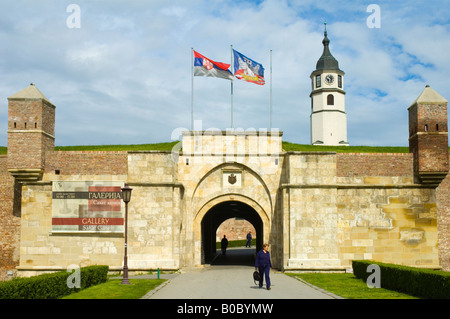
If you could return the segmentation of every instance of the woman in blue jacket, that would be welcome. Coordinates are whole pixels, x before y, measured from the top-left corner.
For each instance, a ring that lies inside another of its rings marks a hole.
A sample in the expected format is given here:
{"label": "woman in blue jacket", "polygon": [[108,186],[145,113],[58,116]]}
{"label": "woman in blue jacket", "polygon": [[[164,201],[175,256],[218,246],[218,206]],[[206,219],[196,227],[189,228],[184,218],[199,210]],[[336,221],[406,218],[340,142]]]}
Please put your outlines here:
{"label": "woman in blue jacket", "polygon": [[263,284],[263,280],[265,276],[267,290],[271,290],[270,285],[271,285],[270,278],[269,273],[270,275],[270,270],[272,266],[271,263],[270,254],[268,250],[269,246],[268,244],[264,244],[263,249],[258,252],[256,256],[255,265],[255,269],[258,269],[260,276],[259,287],[262,288]]}

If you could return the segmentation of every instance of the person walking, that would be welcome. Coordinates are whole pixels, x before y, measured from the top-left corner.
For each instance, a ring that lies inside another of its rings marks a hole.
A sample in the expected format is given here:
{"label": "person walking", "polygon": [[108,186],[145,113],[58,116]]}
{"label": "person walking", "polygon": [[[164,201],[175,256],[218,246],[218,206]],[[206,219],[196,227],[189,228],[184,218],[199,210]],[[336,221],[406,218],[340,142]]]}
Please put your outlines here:
{"label": "person walking", "polygon": [[258,252],[256,256],[255,265],[255,270],[257,269],[259,271],[260,275],[259,288],[262,288],[263,284],[264,277],[265,277],[266,285],[266,289],[269,290],[271,289],[270,272],[271,267],[272,267],[271,263],[270,254],[268,250],[269,246],[268,244],[264,244],[263,249]]}
{"label": "person walking", "polygon": [[221,245],[222,255],[224,256],[226,255],[226,251],[228,244],[228,240],[226,239],[226,235],[224,235],[221,241]]}
{"label": "person walking", "polygon": [[246,237],[247,240],[246,247],[249,246],[247,247],[251,247],[251,242],[252,238],[251,231],[249,231]]}

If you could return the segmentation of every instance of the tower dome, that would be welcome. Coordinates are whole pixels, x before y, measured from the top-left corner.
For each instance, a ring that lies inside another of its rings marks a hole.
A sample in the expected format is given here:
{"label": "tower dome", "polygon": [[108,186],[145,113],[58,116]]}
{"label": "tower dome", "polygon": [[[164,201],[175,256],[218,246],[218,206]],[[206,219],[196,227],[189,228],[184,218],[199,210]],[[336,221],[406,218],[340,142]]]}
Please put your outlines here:
{"label": "tower dome", "polygon": [[338,61],[334,58],[329,49],[329,45],[330,41],[328,37],[327,36],[326,23],[325,25],[324,38],[322,42],[324,47],[322,55],[318,61],[316,65],[316,70],[339,70],[340,72]]}

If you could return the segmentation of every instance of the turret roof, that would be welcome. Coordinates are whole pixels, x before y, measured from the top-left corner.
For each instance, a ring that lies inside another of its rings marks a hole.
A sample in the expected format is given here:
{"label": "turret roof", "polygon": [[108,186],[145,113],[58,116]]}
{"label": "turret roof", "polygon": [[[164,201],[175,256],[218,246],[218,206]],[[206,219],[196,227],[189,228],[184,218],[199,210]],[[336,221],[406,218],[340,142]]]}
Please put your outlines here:
{"label": "turret roof", "polygon": [[35,83],[31,83],[29,86],[22,90],[14,94],[7,99],[43,99],[47,101],[48,102],[50,102],[46,96],[33,84]]}
{"label": "turret roof", "polygon": [[420,103],[424,104],[429,103],[447,103],[448,101],[444,98],[428,85],[426,85],[425,89],[413,103],[413,105],[416,103]]}

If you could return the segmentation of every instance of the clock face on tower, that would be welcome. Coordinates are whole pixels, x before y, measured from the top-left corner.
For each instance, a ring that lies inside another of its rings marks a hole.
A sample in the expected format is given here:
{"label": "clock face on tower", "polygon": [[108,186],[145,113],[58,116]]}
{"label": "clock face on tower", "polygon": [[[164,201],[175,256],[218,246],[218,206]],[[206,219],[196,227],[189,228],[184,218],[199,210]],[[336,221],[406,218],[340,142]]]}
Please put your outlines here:
{"label": "clock face on tower", "polygon": [[330,85],[331,84],[334,82],[334,76],[330,74],[328,74],[327,76],[326,74],[325,81],[326,83]]}

